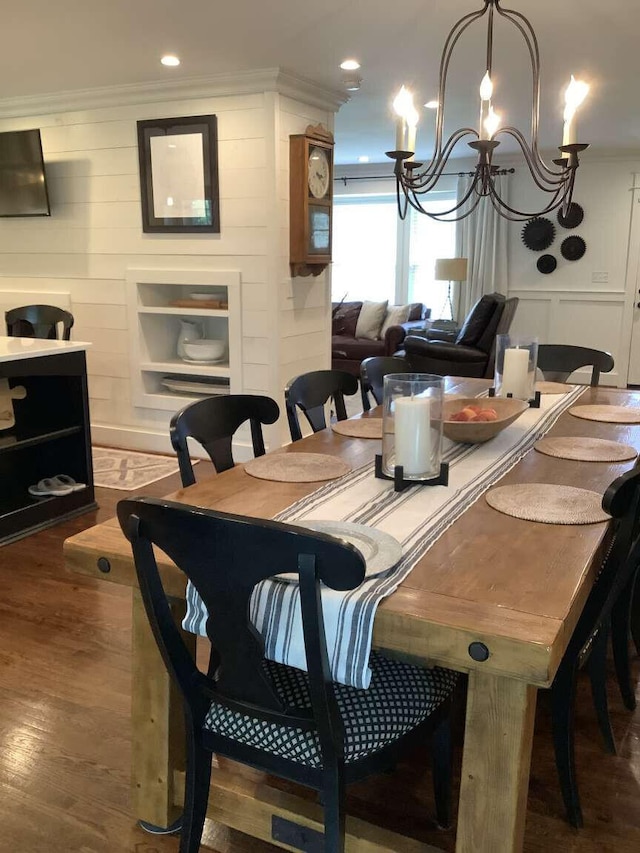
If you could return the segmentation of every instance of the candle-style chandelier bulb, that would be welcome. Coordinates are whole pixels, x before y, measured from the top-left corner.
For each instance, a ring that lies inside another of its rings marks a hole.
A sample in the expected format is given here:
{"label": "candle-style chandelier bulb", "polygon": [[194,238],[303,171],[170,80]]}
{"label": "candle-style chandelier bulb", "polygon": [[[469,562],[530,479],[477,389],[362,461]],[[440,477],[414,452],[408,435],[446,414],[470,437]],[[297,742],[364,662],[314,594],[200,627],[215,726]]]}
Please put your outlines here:
{"label": "candle-style chandelier bulb", "polygon": [[[459,220],[471,214],[482,198],[488,198],[500,214],[507,219],[521,221],[544,215],[560,207],[565,214],[571,204],[579,155],[588,145],[577,141],[576,111],[589,92],[588,84],[573,77],[565,93],[563,140],[560,157],[553,161],[554,166],[547,165],[540,153],[538,140],[540,89],[540,68],[539,49],[535,33],[528,19],[519,12],[502,8],[500,0],[483,0],[483,8],[466,15],[455,24],[445,43],[441,60],[434,150],[429,162],[424,165],[414,162],[416,112],[412,94],[403,86],[393,102],[396,115],[396,150],[386,154],[394,160],[399,214],[404,219],[409,206],[436,219]],[[491,103],[494,88],[491,76],[493,65],[494,18],[496,14],[514,26],[524,41],[531,63],[533,85],[531,131],[529,136],[516,127],[504,124]],[[444,138],[445,94],[447,87],[447,76],[453,50],[464,31],[485,16],[487,24],[485,73],[480,84],[480,120],[476,127],[462,127]],[[497,168],[493,161],[494,154],[504,136],[517,142],[536,186],[550,196],[541,209],[533,211],[517,210],[501,197],[496,181]],[[419,198],[434,189],[458,143],[466,139],[467,143],[477,154],[477,161],[470,187],[463,198],[448,210],[435,213],[424,209]]]}
{"label": "candle-style chandelier bulb", "polygon": [[485,121],[485,127],[489,139],[492,139],[500,126],[501,122],[501,116],[495,112],[492,106],[489,109],[489,113]]}
{"label": "candle-style chandelier bulb", "polygon": [[484,76],[481,83],[480,88],[480,98],[483,100],[490,100],[492,96],[493,92],[493,84],[488,70]]}

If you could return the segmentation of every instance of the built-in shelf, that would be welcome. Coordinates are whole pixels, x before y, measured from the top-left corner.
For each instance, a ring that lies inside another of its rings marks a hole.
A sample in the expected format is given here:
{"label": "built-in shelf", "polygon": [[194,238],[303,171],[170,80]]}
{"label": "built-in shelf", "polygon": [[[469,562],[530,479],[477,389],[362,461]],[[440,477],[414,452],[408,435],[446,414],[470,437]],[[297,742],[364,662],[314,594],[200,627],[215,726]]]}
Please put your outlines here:
{"label": "built-in shelf", "polygon": [[27,430],[21,430],[19,434],[6,437],[0,436],[0,455],[5,453],[23,449],[28,447],[32,447],[57,440],[82,432],[83,427],[79,425],[70,427],[46,432],[37,431],[37,429]]}
{"label": "built-in shelf", "polygon": [[208,309],[188,307],[147,307],[143,306],[138,308],[138,314],[157,314],[171,316],[171,315],[187,317],[228,317],[230,312],[226,309]]}
{"label": "built-in shelf", "polygon": [[225,363],[205,364],[200,365],[186,362],[177,359],[160,362],[144,362],[139,365],[139,370],[144,371],[150,371],[158,373],[187,374],[194,377],[230,377],[230,369],[229,365]]}
{"label": "built-in shelf", "polygon": [[[161,410],[174,411],[193,400],[202,399],[202,395],[168,391],[162,384],[162,375],[173,376],[178,374],[195,380],[211,378],[229,381],[231,392],[238,393],[241,388],[241,312],[240,273],[236,271],[202,270],[171,270],[131,268],[127,271],[132,388],[134,405]],[[209,364],[182,361],[177,354],[182,319],[196,321],[201,324],[203,337],[225,340],[227,359]],[[178,300],[189,300],[192,292],[226,303],[228,308],[197,307],[197,301],[183,307],[169,304]]]}

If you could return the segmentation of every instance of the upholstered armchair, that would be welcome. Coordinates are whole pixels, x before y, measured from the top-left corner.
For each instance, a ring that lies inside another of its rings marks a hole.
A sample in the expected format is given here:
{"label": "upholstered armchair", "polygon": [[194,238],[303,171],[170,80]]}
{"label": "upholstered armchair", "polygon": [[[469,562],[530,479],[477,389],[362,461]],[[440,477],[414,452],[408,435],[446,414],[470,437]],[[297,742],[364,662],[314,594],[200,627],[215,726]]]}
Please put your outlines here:
{"label": "upholstered armchair", "polygon": [[405,338],[403,345],[407,360],[412,371],[442,375],[452,375],[482,378],[493,377],[495,354],[496,335],[505,333],[509,330],[518,302],[517,298],[506,299],[503,295],[495,293],[482,296],[471,310],[454,340],[434,340],[428,337],[409,335]]}

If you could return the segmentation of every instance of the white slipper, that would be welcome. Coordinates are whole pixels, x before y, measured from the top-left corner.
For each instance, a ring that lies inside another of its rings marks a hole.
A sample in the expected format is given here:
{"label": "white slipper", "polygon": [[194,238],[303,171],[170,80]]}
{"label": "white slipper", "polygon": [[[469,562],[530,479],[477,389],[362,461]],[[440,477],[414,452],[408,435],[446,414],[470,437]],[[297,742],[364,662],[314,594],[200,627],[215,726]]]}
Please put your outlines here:
{"label": "white slipper", "polygon": [[78,491],[86,488],[86,484],[76,482],[71,476],[64,474],[60,474],[52,478],[52,480],[60,485],[60,487],[74,491]]}
{"label": "white slipper", "polygon": [[70,487],[64,485],[55,479],[49,478],[44,478],[35,485],[28,486],[28,493],[35,497],[46,496],[63,496],[69,494],[74,490]]}

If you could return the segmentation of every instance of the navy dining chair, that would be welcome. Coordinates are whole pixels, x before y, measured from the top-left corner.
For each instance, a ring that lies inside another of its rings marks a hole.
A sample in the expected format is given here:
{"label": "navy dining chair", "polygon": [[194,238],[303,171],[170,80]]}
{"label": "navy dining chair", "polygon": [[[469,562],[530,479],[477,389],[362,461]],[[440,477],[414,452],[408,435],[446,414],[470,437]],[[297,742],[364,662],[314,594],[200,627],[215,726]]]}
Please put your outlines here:
{"label": "navy dining chair", "polygon": [[[347,592],[362,583],[365,573],[364,557],[352,545],[333,537],[294,526],[147,498],[120,501],[117,514],[123,531],[131,543],[139,585],[147,616],[165,665],[181,691],[185,709],[187,748],[186,786],[179,853],[196,853],[199,849],[207,807],[213,753],[319,790],[324,808],[324,837],[321,849],[330,853],[344,853],[345,785],[382,770],[388,770],[411,733],[423,728],[433,735],[432,757],[438,823],[448,825],[450,818],[451,757],[449,723],[449,707],[458,674],[442,668],[422,668],[371,653],[372,682],[365,691],[331,681],[319,585]],[[282,572],[294,572],[298,578],[307,672],[265,659],[264,642],[249,620],[251,594],[256,584]],[[157,565],[154,546],[164,552],[195,586],[209,613],[206,628],[211,645],[209,661],[204,671],[199,670],[175,625]]]}

